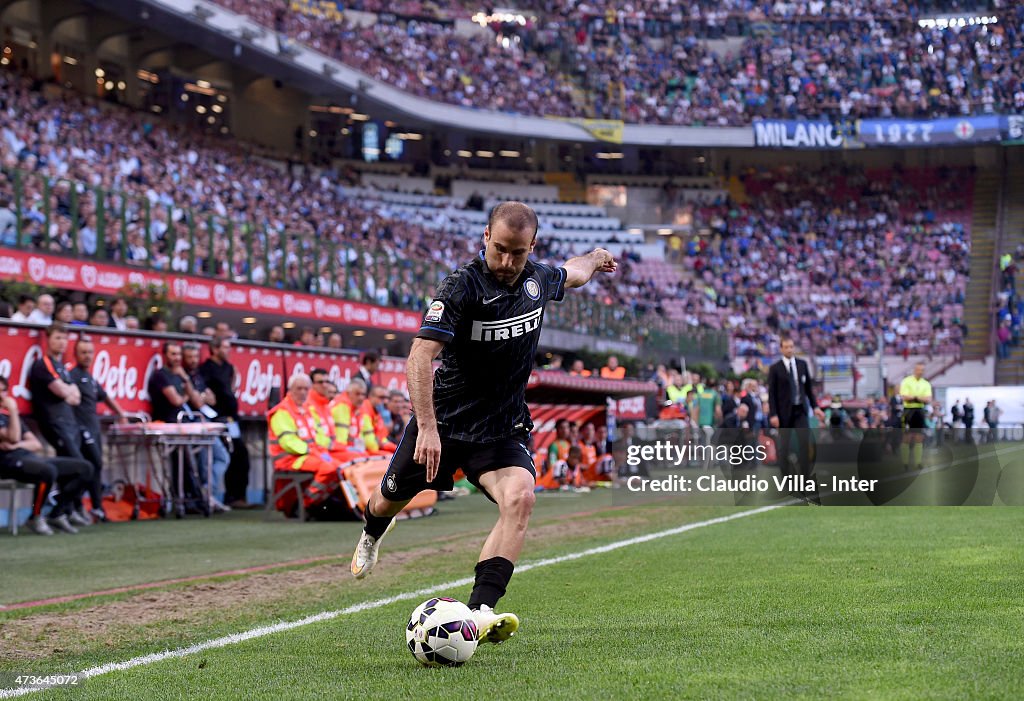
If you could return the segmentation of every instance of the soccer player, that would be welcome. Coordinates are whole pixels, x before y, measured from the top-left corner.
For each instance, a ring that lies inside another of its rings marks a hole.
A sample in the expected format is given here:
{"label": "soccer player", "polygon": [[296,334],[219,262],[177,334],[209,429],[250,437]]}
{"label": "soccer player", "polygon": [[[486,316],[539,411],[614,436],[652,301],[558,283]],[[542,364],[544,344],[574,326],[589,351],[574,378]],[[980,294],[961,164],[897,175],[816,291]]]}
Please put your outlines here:
{"label": "soccer player", "polygon": [[932,397],[932,389],[928,380],[924,379],[924,363],[915,363],[913,373],[902,380],[899,393],[903,401],[904,410],[903,412],[904,432],[900,451],[905,471],[910,469],[911,451],[911,443],[913,446],[913,461],[918,469],[922,469],[925,420],[925,407],[930,404]]}
{"label": "soccer player", "polygon": [[[414,415],[378,489],[371,497],[365,511],[366,525],[352,557],[351,572],[357,579],[367,576],[377,562],[380,541],[393,525],[393,517],[421,490],[451,491],[455,469],[462,468],[468,479],[499,507],[499,518],[485,543],[475,570],[475,583],[468,603],[474,613],[482,641],[501,642],[513,635],[520,624],[514,613],[497,614],[492,610],[505,592],[521,550],[534,502],[535,467],[526,443],[533,425],[524,397],[539,339],[546,302],[563,300],[565,289],[583,286],[598,272],[613,273],[617,266],[613,256],[602,248],[572,259],[557,268],[528,260],[536,242],[538,220],[534,210],[520,202],[505,202],[492,209],[484,234],[484,250],[471,262],[451,273],[441,282],[409,354],[407,369],[408,384]],[[433,375],[432,362],[439,354],[443,365]]]}

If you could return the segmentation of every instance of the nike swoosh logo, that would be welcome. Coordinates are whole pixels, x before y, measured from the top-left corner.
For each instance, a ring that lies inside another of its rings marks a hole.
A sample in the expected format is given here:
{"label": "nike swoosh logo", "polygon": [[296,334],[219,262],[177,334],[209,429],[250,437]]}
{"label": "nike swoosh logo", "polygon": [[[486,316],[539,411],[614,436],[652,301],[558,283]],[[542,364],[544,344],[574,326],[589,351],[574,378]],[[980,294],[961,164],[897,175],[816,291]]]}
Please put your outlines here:
{"label": "nike swoosh logo", "polygon": [[503,296],[504,295],[500,294],[490,299],[484,299],[482,302],[483,305],[487,305],[497,300]]}

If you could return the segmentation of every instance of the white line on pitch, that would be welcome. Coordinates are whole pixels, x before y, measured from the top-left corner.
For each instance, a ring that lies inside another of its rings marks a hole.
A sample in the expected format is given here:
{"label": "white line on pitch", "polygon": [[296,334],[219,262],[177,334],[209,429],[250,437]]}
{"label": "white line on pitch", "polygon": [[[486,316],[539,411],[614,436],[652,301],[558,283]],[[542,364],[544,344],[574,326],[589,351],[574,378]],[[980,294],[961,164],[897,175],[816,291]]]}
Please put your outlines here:
{"label": "white line on pitch", "polygon": [[[301,619],[260,627],[185,647],[136,657],[120,662],[113,662],[84,670],[77,675],[82,678],[89,678],[158,662],[168,659],[185,657],[205,650],[219,648],[347,615],[378,608],[409,599],[416,599],[474,583],[474,577],[467,577],[421,589],[361,603],[339,610],[321,612]],[[515,569],[519,573],[603,553],[713,525],[761,513],[782,507],[791,502],[783,502],[656,532],[623,540],[573,553],[519,565]],[[45,689],[42,688],[9,688],[0,690],[0,699],[12,698]]]}

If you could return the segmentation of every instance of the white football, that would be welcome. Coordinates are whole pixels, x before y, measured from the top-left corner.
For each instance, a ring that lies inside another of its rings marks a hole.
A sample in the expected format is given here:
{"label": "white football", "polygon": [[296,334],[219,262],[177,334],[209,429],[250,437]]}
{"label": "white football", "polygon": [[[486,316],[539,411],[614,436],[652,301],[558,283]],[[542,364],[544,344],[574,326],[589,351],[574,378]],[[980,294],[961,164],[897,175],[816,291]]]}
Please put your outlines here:
{"label": "white football", "polygon": [[417,661],[426,666],[460,666],[469,660],[475,652],[478,642],[478,629],[471,610],[463,603],[447,597],[436,597],[423,602],[411,614],[406,633],[408,647]]}

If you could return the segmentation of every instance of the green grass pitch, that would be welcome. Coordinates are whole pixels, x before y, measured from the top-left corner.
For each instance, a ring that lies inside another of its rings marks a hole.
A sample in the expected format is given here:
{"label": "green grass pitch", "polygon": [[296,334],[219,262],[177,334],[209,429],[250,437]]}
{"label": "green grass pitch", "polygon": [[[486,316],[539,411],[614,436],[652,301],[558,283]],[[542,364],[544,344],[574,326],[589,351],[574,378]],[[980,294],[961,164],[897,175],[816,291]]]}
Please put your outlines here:
{"label": "green grass pitch", "polygon": [[[482,646],[468,665],[457,669],[420,668],[404,646],[404,623],[419,600],[406,600],[248,641],[89,679],[74,689],[51,690],[22,698],[46,699],[555,698],[773,698],[1018,699],[1024,697],[1024,552],[1020,546],[1024,514],[1019,508],[946,507],[826,508],[786,507],[516,574],[500,608],[520,613],[521,633],[502,646]],[[4,602],[109,587],[110,574],[47,579],[45,586],[30,590],[30,579],[49,569],[28,557],[31,550],[63,548],[70,571],[89,572],[89,559],[70,547],[91,541],[108,548],[131,582],[309,557],[316,562],[38,608],[0,612],[0,672],[65,673],[418,589],[469,575],[494,507],[476,495],[444,505],[439,516],[401,524],[384,544],[380,569],[362,583],[344,575],[358,525],[261,523],[256,514],[232,514],[223,519],[97,527],[75,539],[6,538],[2,544],[22,571],[4,589]],[[536,561],[743,510],[733,507],[693,507],[664,502],[615,508],[607,491],[587,495],[541,496],[523,561]],[[180,567],[166,565],[167,554],[144,547],[148,535],[177,543]],[[101,620],[104,613],[144,611],[138,620]],[[445,593],[466,600],[468,585]]]}

